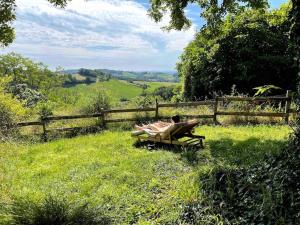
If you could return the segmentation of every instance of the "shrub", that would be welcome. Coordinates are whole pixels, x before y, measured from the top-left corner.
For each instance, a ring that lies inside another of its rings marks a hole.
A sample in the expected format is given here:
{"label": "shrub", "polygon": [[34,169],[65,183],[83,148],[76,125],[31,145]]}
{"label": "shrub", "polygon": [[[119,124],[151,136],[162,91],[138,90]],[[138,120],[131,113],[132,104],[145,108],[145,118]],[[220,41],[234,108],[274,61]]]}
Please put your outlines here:
{"label": "shrub", "polygon": [[295,137],[281,154],[265,159],[263,163],[251,166],[250,168],[233,168],[216,167],[210,172],[200,177],[199,181],[201,185],[201,193],[202,199],[187,206],[182,216],[183,220],[192,224],[279,224],[300,224],[300,181],[300,158],[299,141]]}
{"label": "shrub", "polygon": [[134,107],[143,108],[151,107],[154,106],[155,102],[155,98],[154,97],[149,95],[144,95],[146,96],[139,96],[133,99],[132,100]]}
{"label": "shrub", "polygon": [[18,99],[25,102],[25,106],[27,107],[31,107],[35,106],[38,102],[42,100],[42,94],[39,92],[30,88],[29,88],[27,84],[18,84],[16,85],[12,85],[9,87],[9,91]]}
{"label": "shrub", "polygon": [[49,196],[40,202],[35,202],[31,200],[20,198],[15,199],[11,205],[9,206],[8,215],[11,219],[11,224],[20,225],[107,225],[111,224],[111,219],[103,214],[101,211],[94,209],[90,207],[86,204],[78,204],[69,202],[64,199]]}
{"label": "shrub", "polygon": [[129,99],[125,97],[121,97],[120,100],[120,102],[128,102],[129,100]]}
{"label": "shrub", "polygon": [[47,117],[53,115],[53,109],[54,107],[51,102],[47,101],[45,101],[40,103],[39,103],[37,107],[38,111],[38,114],[40,117],[41,118]]}
{"label": "shrub", "polygon": [[92,97],[90,101],[88,103],[83,109],[84,112],[87,113],[99,113],[103,110],[109,109],[111,106],[111,102],[109,97],[104,90],[99,90],[94,97]]}
{"label": "shrub", "polygon": [[167,86],[169,87],[162,86],[157,88],[153,91],[153,95],[158,96],[160,96],[163,100],[170,101],[173,97],[175,94],[175,86]]}
{"label": "shrub", "polygon": [[22,103],[16,99],[10,94],[4,92],[5,86],[8,81],[9,80],[1,79],[0,82],[0,133],[5,135],[8,131],[16,121],[18,117],[23,116],[25,115],[26,111],[22,105]]}

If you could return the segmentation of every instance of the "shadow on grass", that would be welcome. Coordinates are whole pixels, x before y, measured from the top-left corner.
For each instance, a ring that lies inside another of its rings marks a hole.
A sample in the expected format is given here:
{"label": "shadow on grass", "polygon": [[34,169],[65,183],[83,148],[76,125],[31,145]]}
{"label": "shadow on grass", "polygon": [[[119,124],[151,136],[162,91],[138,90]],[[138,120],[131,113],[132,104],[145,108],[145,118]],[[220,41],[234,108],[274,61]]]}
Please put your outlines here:
{"label": "shadow on grass", "polygon": [[207,141],[207,147],[209,148],[210,154],[213,160],[223,162],[230,165],[252,165],[265,158],[279,154],[287,142],[283,140],[268,140],[264,139],[264,140],[256,138],[251,138],[244,140],[236,140],[228,138],[223,139]]}
{"label": "shadow on grass", "polygon": [[180,155],[181,159],[190,165],[193,166],[203,165],[207,163],[221,164],[231,166],[249,166],[257,163],[269,157],[279,154],[284,147],[287,141],[281,140],[264,140],[256,138],[251,138],[244,140],[238,140],[227,138],[224,138],[216,140],[206,140],[204,149],[200,148],[183,148],[176,146],[157,143],[155,144],[150,142],[136,143],[134,147],[142,148],[146,149],[150,151],[160,150],[164,150],[172,152]]}
{"label": "shadow on grass", "polygon": [[169,151],[180,155],[180,158],[188,164],[192,166],[196,166],[198,163],[200,158],[199,156],[199,152],[204,149],[200,147],[184,147],[176,145],[167,144],[161,143],[154,143],[149,141],[139,142],[138,141],[133,144],[137,148],[141,148],[145,149],[149,151],[158,151],[160,150]]}
{"label": "shadow on grass", "polygon": [[208,151],[213,162],[210,170],[202,170],[199,166],[198,175],[198,180],[200,197],[196,200],[191,202],[184,207],[184,211],[181,218],[183,223],[194,224],[270,224],[276,225],[289,224],[300,224],[299,208],[298,203],[300,198],[299,191],[299,173],[296,173],[300,167],[298,150],[292,145],[287,145],[288,141],[268,140],[263,140],[255,138],[251,138],[242,141],[227,139],[223,139],[210,141]]}

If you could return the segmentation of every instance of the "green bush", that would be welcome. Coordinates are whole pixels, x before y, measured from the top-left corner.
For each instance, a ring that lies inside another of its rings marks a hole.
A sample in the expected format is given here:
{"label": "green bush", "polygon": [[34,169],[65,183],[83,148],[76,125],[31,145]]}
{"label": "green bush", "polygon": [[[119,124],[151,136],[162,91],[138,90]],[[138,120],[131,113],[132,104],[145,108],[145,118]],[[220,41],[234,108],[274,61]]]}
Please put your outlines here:
{"label": "green bush", "polygon": [[163,100],[168,101],[170,101],[173,97],[175,94],[175,90],[176,86],[166,86],[168,87],[163,86],[161,87],[159,87],[154,90],[153,93],[154,96],[160,96]]}
{"label": "green bush", "polygon": [[7,130],[15,123],[18,118],[25,115],[26,111],[22,105],[22,103],[16,99],[10,94],[4,92],[6,84],[7,84],[8,80],[6,79],[0,79],[0,133],[4,134],[9,131]]}
{"label": "green bush", "polygon": [[55,197],[49,196],[40,202],[36,202],[28,199],[20,198],[15,199],[12,204],[8,208],[7,217],[10,218],[11,222],[10,224],[21,225],[108,225],[112,223],[111,219],[104,215],[101,211],[94,209],[90,207],[86,204],[81,204],[71,203],[63,199]]}
{"label": "green bush", "polygon": [[91,113],[89,114],[95,113],[99,113],[103,110],[109,109],[111,106],[111,101],[109,97],[104,90],[99,90],[96,94],[96,95],[92,97],[90,101],[86,104],[83,109],[84,113]]}
{"label": "green bush", "polygon": [[52,103],[48,101],[44,101],[44,102],[39,103],[37,107],[38,113],[38,115],[41,117],[39,118],[49,117],[47,116],[52,116],[53,114],[54,107]]}
{"label": "green bush", "polygon": [[299,144],[296,137],[289,144],[283,152],[277,156],[268,157],[264,162],[254,165],[249,168],[232,168],[216,167],[207,174],[202,174],[199,178],[202,199],[187,206],[182,216],[183,220],[192,224],[272,224],[276,225],[295,224],[300,224],[300,155]]}
{"label": "green bush", "polygon": [[10,92],[11,93],[18,99],[25,102],[25,106],[28,107],[34,107],[37,103],[43,99],[43,97],[41,93],[33,89],[29,88],[27,84],[15,84],[17,85],[12,85],[8,88]]}

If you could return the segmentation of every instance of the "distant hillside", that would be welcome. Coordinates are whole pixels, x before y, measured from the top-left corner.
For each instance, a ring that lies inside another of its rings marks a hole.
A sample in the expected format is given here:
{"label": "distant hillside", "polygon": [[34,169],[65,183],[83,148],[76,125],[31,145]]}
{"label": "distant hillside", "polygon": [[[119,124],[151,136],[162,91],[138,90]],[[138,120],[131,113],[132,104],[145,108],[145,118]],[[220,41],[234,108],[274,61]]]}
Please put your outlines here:
{"label": "distant hillside", "polygon": [[[108,76],[122,80],[144,81],[167,82],[178,82],[179,80],[177,73],[173,72],[152,72],[148,71],[142,72],[124,71],[120,70],[99,69],[92,70],[97,72],[106,74]],[[71,70],[64,70],[65,74],[68,74],[75,75],[79,73],[79,69],[73,69]]]}

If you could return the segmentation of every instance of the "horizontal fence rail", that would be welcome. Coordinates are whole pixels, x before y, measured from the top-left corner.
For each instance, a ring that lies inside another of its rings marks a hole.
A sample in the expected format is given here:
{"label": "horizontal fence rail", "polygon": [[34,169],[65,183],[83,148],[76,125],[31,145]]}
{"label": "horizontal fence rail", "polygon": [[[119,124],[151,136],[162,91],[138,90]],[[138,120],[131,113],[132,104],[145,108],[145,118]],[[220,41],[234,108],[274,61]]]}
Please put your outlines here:
{"label": "horizontal fence rail", "polygon": [[62,120],[77,119],[90,118],[99,117],[103,116],[103,113],[98,113],[94,114],[88,114],[76,115],[60,116],[50,116],[42,118],[42,120],[49,121]]}
{"label": "horizontal fence rail", "polygon": [[240,97],[231,96],[227,97],[217,97],[216,99],[219,101],[254,101],[252,102],[259,101],[286,101],[290,99],[290,97],[282,97],[278,96],[274,97]]}
{"label": "horizontal fence rail", "polygon": [[[159,108],[174,108],[187,107],[206,106],[210,106],[213,111],[213,114],[203,115],[188,115],[181,115],[181,117],[188,118],[211,119],[217,124],[217,116],[236,116],[259,117],[279,117],[284,118],[286,123],[288,123],[290,114],[297,113],[295,109],[290,109],[291,103],[291,92],[287,90],[286,96],[260,97],[241,97],[237,96],[221,97],[217,97],[213,100],[203,101],[188,102],[174,103],[159,103],[156,99],[155,107],[139,108],[119,109],[115,109],[103,110],[99,113],[91,114],[69,115],[61,116],[50,116],[44,117],[37,121],[21,122],[16,124],[16,127],[35,126],[42,126],[43,130],[43,137],[46,142],[47,138],[47,133],[51,131],[63,131],[87,129],[99,129],[99,127],[105,127],[106,123],[111,123],[134,122],[138,120],[137,118],[122,118],[115,119],[107,118],[107,116],[111,114],[126,113],[153,112],[156,114],[152,117],[146,117],[150,120],[164,119],[168,119],[171,117],[161,116],[159,114]],[[272,101],[279,102],[284,102],[284,112],[259,112],[239,111],[219,111],[219,102],[227,102],[229,101],[246,101],[255,103],[260,102],[268,102]],[[87,118],[98,118],[101,123],[97,126],[73,127],[61,128],[57,128],[47,129],[48,124],[52,121],[68,120],[79,119],[84,119]]]}
{"label": "horizontal fence rail", "polygon": [[197,102],[191,102],[175,103],[170,103],[158,104],[158,107],[183,107],[194,106],[209,105],[213,105],[215,101],[199,101]]}
{"label": "horizontal fence rail", "polygon": [[32,126],[38,126],[44,124],[40,121],[33,121],[31,122],[20,122],[15,125],[19,127]]}
{"label": "horizontal fence rail", "polygon": [[285,117],[286,115],[286,113],[278,113],[274,112],[276,113],[270,112],[231,112],[223,111],[219,111],[215,114],[220,115],[227,115],[244,116],[261,117]]}

